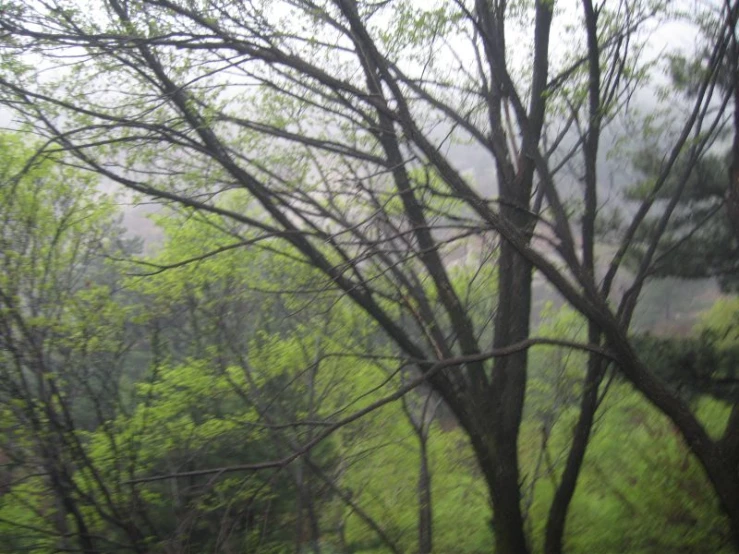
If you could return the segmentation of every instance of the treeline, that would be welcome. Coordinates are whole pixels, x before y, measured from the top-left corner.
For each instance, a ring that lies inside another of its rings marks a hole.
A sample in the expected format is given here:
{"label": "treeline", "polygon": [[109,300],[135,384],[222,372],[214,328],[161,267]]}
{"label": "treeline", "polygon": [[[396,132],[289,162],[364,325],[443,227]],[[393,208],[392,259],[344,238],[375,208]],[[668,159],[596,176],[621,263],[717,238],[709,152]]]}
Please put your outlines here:
{"label": "treeline", "polygon": [[[739,3],[616,1],[392,0],[1,0],[0,5],[0,109],[16,134],[3,137],[0,339],[4,477],[1,522],[9,549],[88,552],[330,551],[561,553],[568,551],[719,551],[739,548],[739,403],[736,396],[736,298],[739,252]],[[688,339],[636,333],[647,285],[660,277],[711,278],[727,293]],[[119,227],[115,202],[157,202],[165,242],[155,255],[143,255]],[[480,153],[476,183],[454,154],[465,143]],[[534,287],[554,290],[564,309],[534,307]],[[118,186],[119,199],[100,193]],[[676,30],[688,40],[666,41]]]}
{"label": "treeline", "polygon": [[[94,181],[50,158],[37,158],[15,135],[3,135],[3,220],[1,341],[2,459],[0,507],[1,552],[405,552],[424,551],[472,553],[489,551],[491,513],[482,476],[467,436],[440,399],[383,334],[303,261],[271,253],[277,242],[245,250],[224,242],[224,228],[248,238],[248,229],[235,229],[224,217],[169,209],[156,217],[166,239],[156,255],[144,257],[136,240],[126,238],[112,197],[98,193]],[[729,548],[729,530],[699,465],[666,419],[613,373],[601,395],[599,414],[570,515],[565,547],[571,552],[715,552]],[[588,355],[560,345],[533,348],[520,443],[522,504],[531,546],[540,549],[549,505],[561,475],[577,412]],[[696,346],[644,337],[643,355],[679,390],[686,393],[708,427],[720,432],[730,406],[703,389],[699,377],[715,378],[715,355],[725,360],[724,377],[732,375],[739,346],[736,300],[721,301],[696,329]],[[495,263],[480,275],[476,262],[456,267],[453,283],[466,298],[480,325],[492,310],[487,292],[495,284]],[[582,339],[587,325],[574,311],[546,309],[537,336],[574,342]],[[233,191],[222,205],[234,210],[246,199]],[[713,381],[716,389],[730,395],[733,388]]]}

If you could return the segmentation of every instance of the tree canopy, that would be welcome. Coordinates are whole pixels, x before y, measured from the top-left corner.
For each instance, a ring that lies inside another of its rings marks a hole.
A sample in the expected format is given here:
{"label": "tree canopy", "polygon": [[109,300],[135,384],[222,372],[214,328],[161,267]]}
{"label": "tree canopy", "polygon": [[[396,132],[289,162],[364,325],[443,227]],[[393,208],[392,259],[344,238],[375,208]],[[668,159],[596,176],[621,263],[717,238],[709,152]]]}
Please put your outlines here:
{"label": "tree canopy", "polygon": [[[652,277],[670,274],[735,277],[736,230],[720,220],[736,206],[739,155],[738,2],[692,8],[641,0],[563,5],[557,2],[294,0],[280,2],[203,0],[5,1],[0,4],[0,100],[34,146],[9,146],[3,237],[3,370],[13,375],[5,392],[11,441],[4,448],[23,461],[24,510],[4,520],[57,541],[53,547],[95,552],[114,544],[132,551],[281,551],[291,539],[295,550],[331,549],[413,551],[406,528],[415,526],[418,550],[430,553],[440,539],[434,507],[474,482],[475,540],[488,540],[498,554],[575,549],[585,521],[569,507],[597,481],[592,472],[616,435],[634,427],[660,445],[636,472],[686,459],[670,489],[686,509],[667,512],[669,525],[718,529],[714,543],[704,533],[677,541],[710,550],[739,545],[739,403],[698,388],[698,400],[679,389],[674,352],[654,353],[630,328],[642,292]],[[164,245],[146,257],[125,239],[110,198],[98,191],[118,185],[122,201],[159,202]],[[679,22],[700,37],[694,73],[687,78],[675,56],[661,57],[655,37]],[[374,482],[404,463],[416,468],[416,491],[396,489],[404,507],[415,501],[418,510],[388,522],[392,497]],[[719,358],[732,360],[733,315],[723,339],[714,333],[724,316],[715,311],[702,336]],[[567,306],[557,318],[534,308],[542,282]],[[613,519],[640,513],[617,486]],[[718,144],[733,137],[729,169],[719,164]],[[627,164],[619,183],[608,183],[609,162]],[[376,448],[387,461],[379,470],[361,462]],[[599,412],[619,411],[607,433],[599,428]],[[475,152],[482,162],[470,172],[460,152]],[[733,379],[734,362],[708,373]],[[634,434],[634,453],[651,439]],[[475,463],[454,456],[455,442]],[[726,250],[705,246],[723,236]],[[454,459],[465,471],[453,478]],[[663,70],[679,77],[666,85]]]}

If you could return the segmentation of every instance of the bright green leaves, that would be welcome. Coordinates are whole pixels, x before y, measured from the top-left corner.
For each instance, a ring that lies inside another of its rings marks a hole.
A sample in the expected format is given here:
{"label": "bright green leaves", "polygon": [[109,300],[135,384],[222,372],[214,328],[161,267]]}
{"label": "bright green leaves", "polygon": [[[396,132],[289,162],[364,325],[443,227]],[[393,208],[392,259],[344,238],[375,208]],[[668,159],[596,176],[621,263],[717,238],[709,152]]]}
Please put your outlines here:
{"label": "bright green leaves", "polygon": [[0,535],[3,539],[3,543],[0,547],[1,552],[27,552],[31,554],[50,554],[55,551],[56,540],[55,536],[54,521],[59,519],[57,508],[47,502],[44,480],[37,476],[29,476],[3,492],[0,496]]}
{"label": "bright green leaves", "polygon": [[388,52],[395,53],[402,51],[407,53],[415,48],[422,51],[432,45],[436,40],[445,40],[450,34],[456,25],[462,18],[462,14],[447,4],[441,3],[430,3],[422,7],[418,4],[403,1],[392,3],[389,9],[392,13],[386,15],[387,19],[383,18],[383,26],[377,30],[381,42]]}
{"label": "bright green leaves", "polygon": [[735,296],[729,296],[721,299],[715,303],[713,307],[704,314],[696,328],[697,331],[707,335],[714,340],[715,345],[721,349],[739,349],[739,297]]}
{"label": "bright green leaves", "polygon": [[0,314],[17,340],[32,340],[30,335],[37,334],[54,341],[50,348],[62,348],[81,353],[115,350],[119,342],[117,334],[124,324],[126,310],[113,301],[113,289],[116,285],[106,255],[115,255],[122,246],[111,200],[96,191],[94,180],[89,176],[62,165],[21,145],[20,139],[11,135],[1,135],[0,139],[4,164],[0,194],[0,220],[2,227],[0,238]]}
{"label": "bright green leaves", "polygon": [[[75,531],[82,531],[84,524],[72,518],[72,512],[90,514],[88,526],[98,525],[102,517],[90,499],[103,497],[105,491],[84,453],[84,430],[100,425],[117,410],[117,389],[123,354],[127,350],[128,312],[119,276],[107,258],[120,256],[130,245],[122,238],[111,199],[99,192],[91,176],[61,163],[61,158],[23,145],[19,137],[2,135],[0,190],[0,336],[0,405],[4,407],[2,419],[3,455],[9,462],[3,469],[3,478],[12,484],[0,503],[0,519],[34,540],[11,548],[50,551],[71,547]],[[35,522],[35,518],[48,519],[48,525]]]}
{"label": "bright green leaves", "polygon": [[[561,414],[576,406],[582,389],[582,382],[585,375],[587,354],[563,347],[536,346],[530,350],[531,376],[527,393],[527,404],[532,411],[532,416],[537,420],[555,422]],[[568,308],[557,307],[549,301],[541,311],[541,322],[535,334],[538,336],[575,342],[584,341],[587,332],[585,319],[576,312]]]}
{"label": "bright green leaves", "polygon": [[689,552],[721,551],[727,536],[727,529],[701,467],[691,455],[668,421],[626,385],[614,385],[606,399],[585,462],[582,479],[573,504],[569,543],[573,551],[590,551],[601,547],[604,551],[621,550],[646,553],[682,550]]}
{"label": "bright green leaves", "polygon": [[[235,379],[234,372],[227,376],[214,374],[210,365],[203,361],[190,361],[176,366],[159,368],[156,376],[151,382],[139,384],[137,388],[137,405],[131,416],[120,415],[112,424],[116,432],[116,441],[123,445],[130,445],[134,450],[128,453],[138,460],[138,471],[160,466],[162,461],[176,457],[189,450],[197,451],[219,441],[225,443],[246,433],[243,423],[255,420],[255,412],[247,406],[241,406],[237,415],[223,412],[223,408],[237,397],[234,387],[244,386]],[[107,431],[103,430],[92,438],[95,455],[101,460],[111,460],[115,457],[108,447]]]}

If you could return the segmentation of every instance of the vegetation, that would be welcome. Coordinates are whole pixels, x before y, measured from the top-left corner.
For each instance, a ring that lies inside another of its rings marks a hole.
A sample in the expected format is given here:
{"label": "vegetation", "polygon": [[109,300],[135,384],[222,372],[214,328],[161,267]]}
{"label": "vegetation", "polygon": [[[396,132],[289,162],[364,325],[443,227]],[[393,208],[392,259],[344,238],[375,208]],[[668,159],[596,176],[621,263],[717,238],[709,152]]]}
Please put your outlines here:
{"label": "vegetation", "polygon": [[[581,3],[577,10],[554,2],[366,2],[357,0],[258,2],[167,0],[0,2],[0,101],[14,118],[13,129],[0,135],[0,531],[0,552],[296,552],[328,553],[731,552],[739,548],[739,306],[734,295],[739,145],[738,2],[692,7],[649,2]],[[656,277],[720,277],[725,294],[682,336],[650,319],[657,296],[681,295]],[[121,223],[120,203],[158,202],[153,219],[163,239],[146,250]],[[654,54],[654,37],[675,21],[693,28],[699,46],[664,58]],[[476,182],[455,157],[461,147],[480,151],[489,183]],[[609,162],[628,166],[620,184],[605,185]],[[536,302],[540,282],[557,292],[554,302]],[[721,159],[728,136],[734,138],[727,165]],[[639,105],[650,102],[659,106],[646,115]]]}

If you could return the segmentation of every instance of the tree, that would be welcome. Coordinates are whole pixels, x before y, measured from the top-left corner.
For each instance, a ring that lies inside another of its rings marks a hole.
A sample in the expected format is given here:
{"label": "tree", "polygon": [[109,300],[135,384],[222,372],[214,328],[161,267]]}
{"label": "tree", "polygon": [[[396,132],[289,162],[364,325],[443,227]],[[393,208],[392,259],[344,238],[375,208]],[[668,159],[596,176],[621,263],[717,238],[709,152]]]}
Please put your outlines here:
{"label": "tree", "polygon": [[[724,290],[736,290],[738,270],[739,235],[733,225],[736,211],[736,190],[732,182],[739,153],[739,95],[736,81],[738,48],[736,34],[736,9],[721,9],[713,7],[700,20],[700,37],[706,45],[689,59],[684,52],[671,56],[668,66],[672,90],[693,99],[699,91],[701,78],[709,68],[711,54],[710,45],[714,39],[715,29],[726,27],[731,33],[726,55],[717,68],[717,86],[727,95],[726,99],[734,104],[734,122],[712,138],[718,144],[725,143],[733,132],[733,144],[725,153],[720,151],[725,147],[713,145],[704,157],[692,159],[687,151],[677,158],[673,176],[667,178],[665,184],[657,193],[655,199],[659,205],[668,205],[673,196],[679,199],[658,247],[652,273],[658,276],[676,276],[690,279],[716,277]],[[642,201],[651,188],[649,182],[658,177],[661,164],[658,132],[644,135],[645,145],[633,151],[633,165],[641,179],[627,191],[627,198],[633,201]],[[647,243],[660,219],[657,214],[647,219],[636,241],[633,257],[637,265],[644,253],[637,245],[640,239]],[[683,185],[681,177],[689,167],[690,175]]]}
{"label": "tree", "polygon": [[[738,12],[730,3],[723,6],[710,6],[698,20],[700,37],[705,45],[693,54],[680,53],[672,55],[667,68],[671,81],[670,91],[693,97],[700,91],[700,83],[706,71],[710,71],[712,52],[710,46],[715,39],[716,29],[729,31],[725,56],[718,62],[716,86],[725,91],[727,103],[733,103],[733,122],[727,126],[723,134],[716,134],[714,140],[723,143],[728,136],[730,145],[724,156],[712,152],[701,159],[679,158],[675,162],[680,166],[691,165],[691,176],[686,183],[684,193],[678,195],[677,216],[669,224],[668,238],[660,247],[659,264],[653,269],[656,273],[684,276],[688,278],[717,276],[725,289],[735,289],[737,240],[739,229],[736,225],[739,195],[736,178],[739,165],[739,83],[736,76],[739,57],[739,44],[736,33]],[[634,153],[634,166],[647,179],[656,178],[660,168],[659,152],[653,143]],[[658,200],[668,200],[675,195],[678,178],[667,179],[667,184],[657,195]],[[630,192],[631,199],[638,200],[651,187],[637,185]],[[684,167],[675,174],[684,173]]]}
{"label": "tree", "polygon": [[[103,424],[122,408],[118,385],[128,350],[137,338],[128,320],[134,312],[118,299],[124,296],[117,273],[105,263],[105,255],[120,256],[132,254],[117,221],[111,199],[95,191],[96,181],[91,175],[54,163],[55,159],[24,145],[21,135],[1,134],[3,172],[0,178],[0,262],[3,268],[0,284],[0,390],[2,437],[0,450],[7,463],[3,470],[7,488],[0,501],[10,549],[79,549],[90,552],[106,541],[126,544],[133,552],[144,552],[140,513],[129,509],[138,499],[121,491],[122,479],[104,480],[89,455],[84,438],[86,432]],[[105,540],[94,535],[94,520],[106,520],[113,531]],[[30,529],[43,539],[40,545],[24,538]]]}
{"label": "tree", "polygon": [[[602,187],[598,173],[603,130],[628,109],[634,92],[655,90],[648,78],[656,66],[646,59],[641,35],[658,24],[663,12],[647,1],[597,5],[583,0],[581,12],[570,14],[546,0],[515,6],[488,0],[443,2],[423,9],[411,2],[305,1],[266,4],[161,0],[109,0],[94,8],[80,2],[7,4],[0,15],[8,61],[0,79],[3,102],[75,162],[138,193],[182,206],[194,213],[213,213],[260,233],[246,238],[238,229],[222,228],[232,241],[213,250],[259,245],[303,262],[315,270],[312,291],[341,291],[383,331],[444,401],[469,436],[488,487],[497,553],[528,552],[521,503],[518,440],[527,379],[527,347],[546,340],[530,336],[531,288],[534,267],[588,322],[587,343],[568,345],[591,352],[573,446],[551,510],[548,551],[557,552],[597,408],[599,386],[609,363],[672,421],[706,471],[739,540],[739,407],[735,407],[722,438],[712,439],[685,402],[653,374],[637,354],[628,334],[629,322],[668,225],[694,167],[723,125],[729,97],[716,83],[736,35],[729,24],[716,29],[706,70],[692,100],[675,102],[671,115],[677,126],[655,178],[600,279],[596,270],[596,231]],[[474,240],[484,244],[499,241],[497,295],[491,348],[450,273],[452,248]],[[678,182],[650,235],[630,285],[618,308],[609,303],[612,285],[668,178]],[[462,139],[484,150],[498,197],[487,196],[474,187],[448,154],[449,141]],[[216,197],[232,188],[246,192],[250,209],[228,210],[219,205]],[[550,49],[550,34],[567,38],[568,48]],[[24,53],[32,48],[38,70],[51,77],[38,78]],[[736,3],[726,3],[727,21],[735,20]],[[455,210],[437,207],[446,198],[455,202]],[[576,176],[565,171],[577,161]]]}
{"label": "tree", "polygon": [[[382,386],[397,379],[381,365],[383,345],[375,344],[373,356],[367,356],[365,343],[373,342],[374,329],[341,297],[329,292],[324,298],[310,297],[311,310],[306,308],[300,290],[314,277],[312,269],[292,259],[268,257],[257,248],[245,251],[230,247],[216,256],[208,255],[223,240],[222,229],[230,223],[218,215],[183,214],[172,211],[158,217],[165,236],[164,248],[154,257],[138,260],[131,268],[136,285],[153,308],[149,315],[157,328],[159,356],[178,363],[155,374],[157,395],[152,399],[146,386],[140,391],[141,413],[134,419],[123,418],[116,424],[122,434],[149,435],[145,451],[158,464],[139,467],[141,486],[167,490],[166,475],[188,473],[178,495],[164,494],[156,507],[164,515],[168,505],[178,507],[175,519],[168,518],[162,537],[169,537],[170,548],[236,549],[245,539],[256,548],[282,548],[292,540],[295,552],[317,551],[335,544],[347,551],[346,520],[350,514],[371,542],[401,553],[398,524],[381,524],[357,492],[346,487],[356,470],[352,455],[362,458],[379,447],[370,445],[367,429],[375,421],[377,429],[389,429],[373,417],[344,429],[336,441],[324,441],[309,450],[303,447],[350,408],[381,400]],[[211,474],[216,464],[227,467],[238,462],[247,476],[233,476],[218,485]],[[236,192],[221,200],[229,210],[243,202],[244,196]],[[352,380],[340,370],[349,363],[356,373]],[[198,261],[182,265],[182,258]],[[142,430],[141,419],[149,422]]]}

